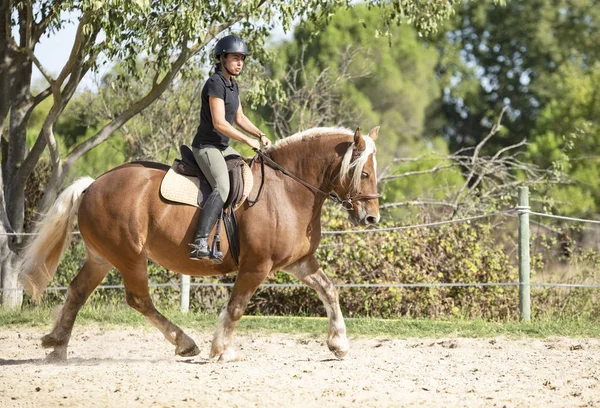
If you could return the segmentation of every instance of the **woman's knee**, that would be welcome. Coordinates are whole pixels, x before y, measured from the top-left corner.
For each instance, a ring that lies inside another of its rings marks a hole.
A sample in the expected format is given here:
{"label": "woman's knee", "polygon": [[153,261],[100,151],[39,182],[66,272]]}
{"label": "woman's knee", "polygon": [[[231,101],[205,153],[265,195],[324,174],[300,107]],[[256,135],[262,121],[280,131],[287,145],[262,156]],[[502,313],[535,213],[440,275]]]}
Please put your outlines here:
{"label": "woman's knee", "polygon": [[216,185],[213,189],[218,192],[220,196],[224,203],[227,199],[229,194],[230,189],[229,180],[229,176],[230,175],[226,174],[226,178],[221,176],[216,177]]}

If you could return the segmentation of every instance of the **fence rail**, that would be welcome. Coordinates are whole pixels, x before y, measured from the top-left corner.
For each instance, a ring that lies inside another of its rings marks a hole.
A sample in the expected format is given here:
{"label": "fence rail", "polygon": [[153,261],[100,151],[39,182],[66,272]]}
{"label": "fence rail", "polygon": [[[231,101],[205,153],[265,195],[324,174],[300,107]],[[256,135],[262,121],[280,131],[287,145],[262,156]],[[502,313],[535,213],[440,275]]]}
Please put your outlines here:
{"label": "fence rail", "polygon": [[[366,283],[362,284],[348,283],[336,283],[335,286],[339,288],[422,288],[445,287],[490,287],[494,286],[519,287],[519,308],[521,321],[529,321],[531,314],[530,287],[548,287],[600,289],[600,284],[577,284],[530,282],[530,235],[529,216],[535,216],[546,217],[563,220],[596,224],[600,224],[600,221],[569,217],[531,211],[528,200],[529,192],[527,187],[520,187],[518,205],[514,208],[496,212],[458,219],[412,225],[370,229],[334,231],[328,230],[322,231],[322,235],[335,235],[365,233],[379,233],[410,229],[435,227],[443,225],[465,222],[480,219],[513,214],[518,214],[518,230],[519,234],[518,245],[519,282],[435,283]],[[232,287],[234,283],[208,282],[191,282],[190,276],[182,275],[179,283],[149,284],[149,287],[176,287],[181,289],[181,311],[188,312],[191,287]],[[263,283],[259,288],[302,288],[309,289],[306,285],[298,283]],[[124,289],[124,285],[100,285],[96,289]],[[19,236],[27,236],[36,235],[36,233],[0,233],[0,235]],[[68,287],[47,287],[47,291],[65,291]],[[19,291],[23,288],[0,288],[0,292],[5,291]],[[73,234],[80,234],[76,230]]]}

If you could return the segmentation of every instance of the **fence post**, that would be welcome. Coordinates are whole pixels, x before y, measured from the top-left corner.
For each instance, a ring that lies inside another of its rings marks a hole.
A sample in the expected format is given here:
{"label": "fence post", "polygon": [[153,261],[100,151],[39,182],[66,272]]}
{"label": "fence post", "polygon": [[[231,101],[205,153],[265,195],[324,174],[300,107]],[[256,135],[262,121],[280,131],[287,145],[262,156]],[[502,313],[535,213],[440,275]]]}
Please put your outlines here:
{"label": "fence post", "polygon": [[185,313],[189,312],[189,308],[190,286],[190,275],[181,275],[180,303],[181,311]]}
{"label": "fence post", "polygon": [[529,237],[530,233],[529,222],[529,212],[530,212],[528,187],[520,187],[518,195],[518,219],[519,231],[518,248],[519,270],[519,303],[520,319],[529,323],[531,314],[530,297],[530,246]]}

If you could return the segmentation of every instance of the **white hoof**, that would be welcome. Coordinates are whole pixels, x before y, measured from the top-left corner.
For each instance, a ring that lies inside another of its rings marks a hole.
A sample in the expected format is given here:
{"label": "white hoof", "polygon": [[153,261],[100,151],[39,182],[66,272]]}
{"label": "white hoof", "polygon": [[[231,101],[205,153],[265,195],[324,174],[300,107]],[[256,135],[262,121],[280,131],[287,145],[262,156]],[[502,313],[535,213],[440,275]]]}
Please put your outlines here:
{"label": "white hoof", "polygon": [[336,336],[338,337],[333,337],[328,340],[327,343],[329,350],[332,351],[336,358],[343,359],[348,354],[349,350],[349,342],[346,337]]}
{"label": "white hoof", "polygon": [[210,355],[210,359],[214,361],[224,362],[228,362],[235,361],[238,359],[237,355],[233,347],[229,347],[221,351],[215,351],[213,350]]}
{"label": "white hoof", "polygon": [[218,361],[223,362],[228,362],[235,361],[238,359],[237,354],[233,348],[229,346],[221,355]]}

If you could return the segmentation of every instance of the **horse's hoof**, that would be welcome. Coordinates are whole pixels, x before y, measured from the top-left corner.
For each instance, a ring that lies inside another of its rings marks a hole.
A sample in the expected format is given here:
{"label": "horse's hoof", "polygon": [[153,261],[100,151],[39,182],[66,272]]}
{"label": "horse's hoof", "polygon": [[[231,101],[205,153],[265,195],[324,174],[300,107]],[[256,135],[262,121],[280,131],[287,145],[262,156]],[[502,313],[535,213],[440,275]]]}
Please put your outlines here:
{"label": "horse's hoof", "polygon": [[58,339],[52,334],[48,334],[44,336],[43,336],[41,340],[41,344],[43,348],[52,348],[61,345]]}
{"label": "horse's hoof", "polygon": [[176,349],[175,353],[178,355],[182,357],[192,357],[196,356],[201,353],[200,352],[199,348],[194,343],[193,346],[189,347],[185,349],[178,347]]}
{"label": "horse's hoof", "polygon": [[48,354],[44,360],[45,363],[57,363],[66,362],[67,358],[67,352],[66,348],[58,348]]}
{"label": "horse's hoof", "polygon": [[218,361],[221,362],[228,362],[237,361],[238,357],[234,349],[232,348],[228,348],[219,356]]}
{"label": "horse's hoof", "polygon": [[333,353],[336,358],[340,359],[344,359],[347,355],[349,351],[349,343],[347,338],[338,338],[334,339],[331,339],[327,342],[329,350]]}
{"label": "horse's hoof", "polygon": [[181,330],[176,337],[176,347],[175,354],[184,357],[192,357],[198,355],[200,352],[194,340],[183,332]]}
{"label": "horse's hoof", "polygon": [[347,355],[349,351],[349,350],[331,350],[336,358],[341,360],[345,358]]}
{"label": "horse's hoof", "polygon": [[237,354],[236,354],[235,350],[231,347],[229,347],[222,351],[218,350],[218,351],[213,349],[210,354],[209,359],[213,361],[224,362],[229,362],[238,360]]}

